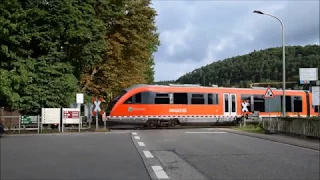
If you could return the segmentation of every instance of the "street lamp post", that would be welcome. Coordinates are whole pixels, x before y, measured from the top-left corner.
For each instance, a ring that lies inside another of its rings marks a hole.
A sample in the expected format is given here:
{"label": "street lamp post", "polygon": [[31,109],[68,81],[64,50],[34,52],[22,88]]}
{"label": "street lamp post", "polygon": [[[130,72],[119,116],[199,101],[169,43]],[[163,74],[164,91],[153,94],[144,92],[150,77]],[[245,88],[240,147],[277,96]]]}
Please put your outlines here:
{"label": "street lamp post", "polygon": [[284,26],[282,22],[278,17],[268,14],[264,13],[260,11],[255,10],[255,11],[252,12],[255,13],[263,15],[266,15],[272,17],[276,19],[280,22],[282,29],[282,47],[283,53],[282,51],[283,57],[283,69],[282,67],[283,71],[282,73],[283,75],[283,90],[282,105],[283,109],[282,107],[282,114],[284,118],[286,115],[286,106],[285,89],[286,88],[285,71],[286,67],[285,69],[285,41],[284,30]]}

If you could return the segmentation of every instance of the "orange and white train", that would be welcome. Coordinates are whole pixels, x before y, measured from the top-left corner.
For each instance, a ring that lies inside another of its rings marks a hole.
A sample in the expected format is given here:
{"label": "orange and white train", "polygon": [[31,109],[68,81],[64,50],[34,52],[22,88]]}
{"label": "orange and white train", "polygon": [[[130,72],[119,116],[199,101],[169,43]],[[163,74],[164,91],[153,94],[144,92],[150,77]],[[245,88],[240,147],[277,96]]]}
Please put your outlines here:
{"label": "orange and white train", "polygon": [[[148,85],[138,84],[123,90],[122,94],[112,100],[109,105],[106,111],[107,115],[107,121],[111,122],[144,124],[149,127],[154,127],[163,124],[170,126],[174,126],[178,124],[199,123],[206,123],[213,124],[218,123],[235,122],[245,115],[254,112],[259,112],[259,117],[276,117],[282,115],[282,90],[273,89],[274,98],[265,98],[266,88],[259,89],[251,88],[236,88],[214,87],[206,87],[191,85]],[[312,95],[309,91],[299,90],[286,90],[286,116],[297,116],[304,117],[317,116],[318,109],[312,106]]]}

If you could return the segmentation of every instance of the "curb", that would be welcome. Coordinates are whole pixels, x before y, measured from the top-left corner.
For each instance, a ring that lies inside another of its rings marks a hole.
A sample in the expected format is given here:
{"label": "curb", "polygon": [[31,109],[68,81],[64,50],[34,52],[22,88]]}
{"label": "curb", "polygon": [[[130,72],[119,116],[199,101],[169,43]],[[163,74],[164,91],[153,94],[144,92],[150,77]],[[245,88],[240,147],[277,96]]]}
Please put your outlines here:
{"label": "curb", "polygon": [[259,136],[253,133],[247,132],[243,132],[235,130],[223,129],[223,130],[228,132],[231,133],[242,135],[250,137],[252,137],[256,138],[270,141],[275,142],[281,143],[294,146],[308,149],[319,151],[320,149],[320,141],[318,147],[316,148],[314,147],[301,145],[297,143],[293,143],[279,140],[273,139],[275,138],[265,137]]}

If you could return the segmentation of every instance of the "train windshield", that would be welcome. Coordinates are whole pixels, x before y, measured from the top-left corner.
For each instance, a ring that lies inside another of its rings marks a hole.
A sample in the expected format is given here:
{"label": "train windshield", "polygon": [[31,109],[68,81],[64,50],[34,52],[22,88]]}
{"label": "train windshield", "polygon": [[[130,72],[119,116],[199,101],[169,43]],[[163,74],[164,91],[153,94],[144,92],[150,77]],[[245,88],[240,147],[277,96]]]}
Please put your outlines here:
{"label": "train windshield", "polygon": [[119,95],[112,99],[108,106],[106,112],[108,116],[110,113],[110,112],[119,99],[125,94],[128,92],[124,90],[123,90],[120,95]]}

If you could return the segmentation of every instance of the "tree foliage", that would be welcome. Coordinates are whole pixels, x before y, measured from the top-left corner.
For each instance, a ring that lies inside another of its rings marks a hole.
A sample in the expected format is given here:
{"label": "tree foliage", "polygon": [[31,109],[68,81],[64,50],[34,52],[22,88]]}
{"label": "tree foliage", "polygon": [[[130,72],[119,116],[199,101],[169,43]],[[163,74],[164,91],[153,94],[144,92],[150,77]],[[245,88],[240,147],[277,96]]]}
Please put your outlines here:
{"label": "tree foliage", "polygon": [[39,112],[41,107],[68,107],[70,103],[75,102],[75,92],[82,92],[89,96],[106,96],[111,93],[115,94],[125,87],[138,83],[152,83],[154,74],[153,65],[154,65],[153,54],[157,49],[159,42],[154,19],[157,13],[150,6],[150,0],[133,1],[95,0],[3,0],[0,5],[0,57],[1,61],[0,68],[0,98],[1,104],[5,104],[8,109],[26,112]]}
{"label": "tree foliage", "polygon": [[[94,94],[99,94],[106,97],[110,94],[118,94],[121,90],[134,84],[147,83],[152,83],[154,75],[154,63],[153,54],[157,49],[159,42],[158,33],[156,32],[155,19],[156,13],[154,9],[150,7],[150,0],[132,1],[126,0],[121,3],[115,4],[112,2],[108,3],[112,10],[105,12],[109,14],[103,19],[105,23],[110,25],[106,34],[107,45],[104,62],[95,68],[94,71],[96,78],[92,78],[90,86],[90,91]],[[86,73],[86,77],[88,78],[90,73]]]}
{"label": "tree foliage", "polygon": [[[282,82],[282,48],[271,48],[259,51],[255,51],[251,53],[242,56],[238,56],[219,61],[213,63],[197,69],[182,76],[176,80],[177,83],[188,84],[201,84],[207,86],[211,84],[215,84],[228,87],[232,86],[237,87],[249,87],[250,83],[269,82]],[[299,68],[314,68],[318,67],[320,72],[320,45],[309,45],[305,46],[286,46],[286,82],[295,82],[286,86],[292,88],[296,87],[299,81]],[[277,86],[281,87],[281,83]]]}

